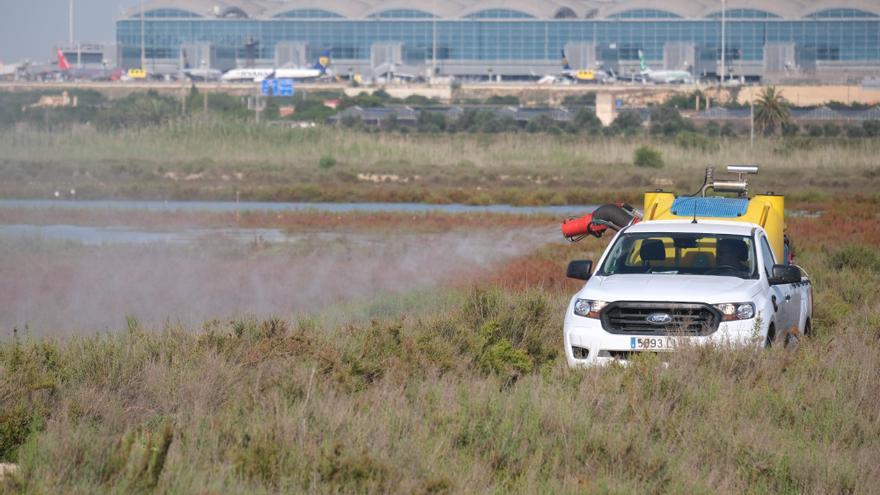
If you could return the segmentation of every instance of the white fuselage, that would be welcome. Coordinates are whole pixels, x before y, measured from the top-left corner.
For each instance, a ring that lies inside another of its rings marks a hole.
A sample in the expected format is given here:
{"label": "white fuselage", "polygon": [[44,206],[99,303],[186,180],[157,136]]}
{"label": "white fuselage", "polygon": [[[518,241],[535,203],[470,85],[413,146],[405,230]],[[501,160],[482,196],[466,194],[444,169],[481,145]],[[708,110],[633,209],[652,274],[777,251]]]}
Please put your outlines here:
{"label": "white fuselage", "polygon": [[678,83],[689,84],[694,82],[691,72],[680,70],[664,70],[662,71],[652,71],[644,72],[642,75],[652,82],[662,84],[669,84]]}
{"label": "white fuselage", "polygon": [[230,82],[260,82],[269,77],[276,71],[270,68],[240,68],[230,70],[221,76],[221,81]]}
{"label": "white fuselage", "polygon": [[220,79],[226,82],[261,82],[267,78],[303,80],[310,79],[316,79],[323,75],[323,71],[313,68],[241,68],[239,69],[233,69],[225,73]]}
{"label": "white fuselage", "polygon": [[199,69],[185,69],[183,72],[185,76],[194,81],[219,81],[223,74],[220,70],[205,68],[201,68]]}

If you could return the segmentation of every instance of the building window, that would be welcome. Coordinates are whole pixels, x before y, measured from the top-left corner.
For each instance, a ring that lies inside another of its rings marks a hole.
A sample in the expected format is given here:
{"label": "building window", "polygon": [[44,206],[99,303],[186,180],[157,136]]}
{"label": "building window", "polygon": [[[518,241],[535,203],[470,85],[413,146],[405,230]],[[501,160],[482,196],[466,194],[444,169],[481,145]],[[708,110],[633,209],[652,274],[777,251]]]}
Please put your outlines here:
{"label": "building window", "polygon": [[368,18],[387,19],[420,19],[437,17],[432,14],[425,11],[413,9],[390,9],[369,15]]}
{"label": "building window", "polygon": [[840,49],[835,46],[825,45],[821,45],[816,47],[816,59],[819,60],[835,61],[840,60]]}
{"label": "building window", "polygon": [[486,9],[466,15],[465,18],[474,19],[519,19],[534,18],[534,16],[521,11],[509,9]]}
{"label": "building window", "polygon": [[833,18],[831,19],[850,18],[875,18],[880,17],[878,14],[858,9],[840,8],[828,9],[812,13],[806,16],[807,18],[824,19]]}
{"label": "building window", "polygon": [[570,8],[566,7],[561,7],[563,8],[558,9],[554,15],[554,19],[573,19],[577,18],[577,14]]}
{"label": "building window", "polygon": [[681,16],[672,12],[654,9],[634,9],[620,12],[608,16],[609,19],[652,19],[675,18],[681,18]]}
{"label": "building window", "polygon": [[[725,18],[736,19],[757,19],[780,18],[780,16],[776,14],[767,11],[755,9],[728,9],[725,14]],[[719,19],[723,16],[721,10],[710,14],[705,17],[712,19]]]}
{"label": "building window", "polygon": [[320,9],[295,9],[275,15],[274,18],[343,18],[343,16],[337,13]]}
{"label": "building window", "polygon": [[[203,16],[193,12],[180,9],[154,9],[143,12],[144,18],[199,18]],[[134,18],[140,18],[141,14],[137,13],[131,17]]]}

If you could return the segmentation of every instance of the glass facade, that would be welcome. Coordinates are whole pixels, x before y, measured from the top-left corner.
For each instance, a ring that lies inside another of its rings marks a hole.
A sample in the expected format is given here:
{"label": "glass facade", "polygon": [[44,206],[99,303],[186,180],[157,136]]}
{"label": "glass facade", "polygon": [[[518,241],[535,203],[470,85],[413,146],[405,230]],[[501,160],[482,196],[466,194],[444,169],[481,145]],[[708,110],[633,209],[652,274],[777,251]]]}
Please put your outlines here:
{"label": "glass facade", "polygon": [[[729,19],[761,18],[778,18],[781,17],[773,13],[762,10],[752,9],[729,9],[723,14]],[[722,18],[722,11],[718,11],[706,16],[707,18],[720,19]]]}
{"label": "glass facade", "polygon": [[608,18],[617,19],[643,19],[666,18],[680,18],[681,16],[671,12],[653,9],[636,9],[632,10],[629,10],[614,14],[613,14]]}
{"label": "glass facade", "polygon": [[[622,59],[633,59],[641,49],[649,60],[662,60],[666,42],[692,42],[705,51],[719,48],[721,26],[717,19],[687,19],[663,17],[670,13],[648,10],[621,12],[616,19],[537,19],[515,10],[482,10],[460,19],[443,18],[436,21],[438,57],[442,59],[487,61],[557,61],[562,48],[569,42],[595,43],[601,47],[616,46]],[[148,58],[178,59],[180,46],[185,43],[209,42],[220,49],[233,50],[243,59],[245,40],[258,40],[258,58],[272,59],[278,42],[306,42],[313,56],[328,48],[334,58],[368,60],[373,43],[401,42],[405,45],[410,60],[415,53],[430,59],[433,21],[420,11],[400,10],[388,11],[370,19],[345,19],[332,12],[312,9],[288,11],[270,19],[234,19],[198,18],[184,11],[166,10],[148,12],[145,22],[145,44]],[[880,63],[880,18],[837,9],[817,13],[815,18],[796,20],[774,18],[772,14],[759,11],[732,11],[727,26],[728,55],[730,60],[761,61],[765,43],[793,43],[802,48],[815,51],[818,60]],[[125,58],[140,58],[141,18],[136,17],[117,21],[117,39]]]}
{"label": "glass facade", "polygon": [[320,9],[295,9],[275,15],[276,18],[343,18],[344,16],[334,12]]}
{"label": "glass facade", "polygon": [[397,19],[407,19],[430,18],[435,17],[432,14],[421,10],[411,9],[390,9],[369,16],[370,18]]}

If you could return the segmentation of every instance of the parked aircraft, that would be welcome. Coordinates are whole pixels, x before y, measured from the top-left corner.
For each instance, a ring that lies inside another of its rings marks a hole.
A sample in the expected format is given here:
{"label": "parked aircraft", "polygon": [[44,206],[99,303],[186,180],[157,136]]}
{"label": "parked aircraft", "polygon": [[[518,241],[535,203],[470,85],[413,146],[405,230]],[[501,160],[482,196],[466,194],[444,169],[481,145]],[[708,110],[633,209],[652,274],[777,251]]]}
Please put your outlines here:
{"label": "parked aircraft", "polygon": [[183,75],[192,81],[216,81],[220,80],[223,74],[220,70],[204,67],[205,63],[202,64],[203,67],[197,68],[191,67],[185,49],[182,53],[184,64],[184,68],[182,71]]}
{"label": "parked aircraft", "polygon": [[594,84],[602,84],[614,82],[616,80],[616,76],[613,71],[585,69],[577,70],[572,69],[563,49],[562,54],[562,69],[561,77],[565,78],[575,83]]}
{"label": "parked aircraft", "polygon": [[0,80],[16,79],[17,77],[23,70],[27,66],[27,62],[23,62],[12,64],[4,64],[0,61]]}
{"label": "parked aircraft", "polygon": [[106,81],[115,81],[120,79],[125,73],[122,69],[92,68],[78,68],[74,67],[69,63],[61,49],[56,50],[58,62],[58,68],[61,76],[66,79],[77,80]]}
{"label": "parked aircraft", "polygon": [[246,68],[232,69],[221,76],[221,81],[230,82],[260,82],[267,78],[284,79],[290,79],[300,81],[317,79],[323,76],[327,75],[327,69],[330,63],[330,56],[329,51],[325,51],[320,56],[316,64],[311,67],[289,68]]}
{"label": "parked aircraft", "polygon": [[667,70],[655,71],[650,69],[646,62],[643,52],[640,50],[638,51],[640,66],[640,73],[643,78],[650,82],[662,84],[694,84],[694,77],[690,72],[685,70]]}

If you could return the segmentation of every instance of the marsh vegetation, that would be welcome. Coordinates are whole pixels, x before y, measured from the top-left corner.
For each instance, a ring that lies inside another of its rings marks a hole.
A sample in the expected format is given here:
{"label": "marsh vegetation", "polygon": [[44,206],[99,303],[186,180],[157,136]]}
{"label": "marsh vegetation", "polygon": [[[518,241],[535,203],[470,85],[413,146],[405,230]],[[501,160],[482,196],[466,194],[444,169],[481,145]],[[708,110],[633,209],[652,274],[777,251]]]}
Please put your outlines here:
{"label": "marsh vegetation", "polygon": [[20,462],[20,473],[4,482],[5,491],[47,492],[144,491],[188,492],[204,490],[247,493],[290,491],[434,493],[480,491],[741,493],[746,492],[828,493],[871,493],[880,481],[880,407],[875,399],[880,393],[880,314],[875,296],[880,290],[875,201],[824,206],[823,218],[791,218],[788,228],[796,242],[797,260],[811,275],[816,291],[814,335],[793,348],[752,349],[694,348],[669,356],[664,363],[649,355],[628,366],[579,371],[566,370],[561,353],[561,317],[573,284],[560,277],[567,258],[597,256],[601,245],[548,245],[504,263],[481,279],[425,293],[381,316],[351,321],[304,316],[294,320],[274,318],[207,321],[200,329],[170,325],[149,328],[134,318],[113,333],[60,339],[19,336],[0,345],[0,446],[0,459]]}

